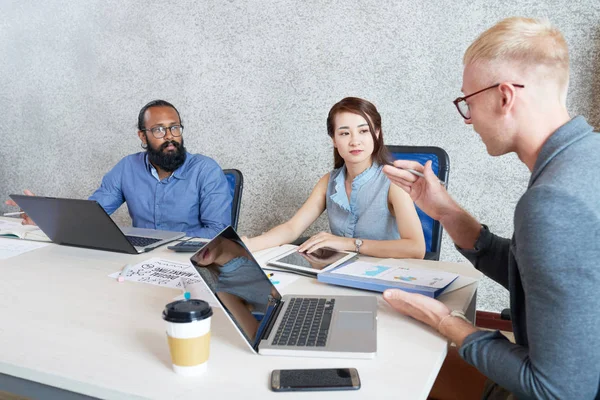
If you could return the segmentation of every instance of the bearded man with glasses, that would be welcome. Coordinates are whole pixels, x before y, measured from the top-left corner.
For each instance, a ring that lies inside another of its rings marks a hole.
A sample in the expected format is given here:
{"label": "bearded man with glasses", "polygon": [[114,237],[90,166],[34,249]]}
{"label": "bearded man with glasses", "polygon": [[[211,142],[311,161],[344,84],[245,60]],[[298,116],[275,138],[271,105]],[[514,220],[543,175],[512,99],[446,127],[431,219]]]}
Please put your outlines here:
{"label": "bearded man with glasses", "polygon": [[[567,44],[561,33],[548,22],[524,18],[508,18],[486,31],[468,48],[464,57],[463,94],[453,102],[463,119],[479,134],[490,155],[498,156],[514,152],[531,172],[528,188],[518,202],[514,217],[514,233],[511,239],[496,236],[454,201],[439,182],[429,162],[424,166],[411,161],[395,161],[394,166],[385,166],[384,171],[393,182],[405,190],[422,210],[442,223],[460,252],[479,270],[509,290],[515,344],[497,331],[483,331],[476,328],[459,312],[434,299],[397,290],[386,290],[384,297],[395,309],[432,327],[457,345],[458,353],[451,348],[429,398],[542,399],[600,399],[600,347],[598,340],[600,329],[600,266],[600,137],[582,116],[570,117],[566,105],[569,76],[569,60]],[[402,169],[415,169],[425,175],[420,178]]]}
{"label": "bearded man with glasses", "polygon": [[[187,153],[184,146],[183,133],[184,128],[178,110],[171,104],[163,100],[155,100],[143,106],[138,115],[138,135],[141,141],[141,146],[145,151],[126,156],[103,177],[101,185],[89,198],[98,202],[108,214],[114,213],[125,201],[134,227],[186,232],[190,237],[212,238],[231,223],[231,207],[232,199],[227,180],[220,166],[212,159],[204,155]],[[23,224],[35,224],[27,215],[22,214]],[[12,200],[8,200],[5,204],[17,206]],[[25,194],[34,195],[30,191],[26,190]]]}

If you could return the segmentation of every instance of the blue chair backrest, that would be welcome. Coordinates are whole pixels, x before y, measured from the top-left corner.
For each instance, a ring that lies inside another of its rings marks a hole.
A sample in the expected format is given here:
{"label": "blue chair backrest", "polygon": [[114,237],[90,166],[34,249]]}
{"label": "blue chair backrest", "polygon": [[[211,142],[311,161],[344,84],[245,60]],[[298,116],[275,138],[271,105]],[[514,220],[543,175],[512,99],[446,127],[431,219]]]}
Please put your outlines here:
{"label": "blue chair backrest", "polygon": [[236,184],[236,178],[234,174],[229,173],[225,173],[229,186],[231,198],[232,196],[232,200],[235,194]]}
{"label": "blue chair backrest", "polygon": [[[440,179],[448,183],[449,162],[449,158],[446,152],[442,149],[437,147],[423,146],[387,146],[394,160],[407,160],[416,161],[423,165],[430,160],[432,161],[432,170]],[[441,224],[430,217],[419,208],[415,206],[422,225],[426,246],[426,252],[434,254],[428,254],[425,258],[438,260],[441,246],[441,235],[442,231]]]}
{"label": "blue chair backrest", "polygon": [[237,230],[237,228],[241,206],[241,202],[243,187],[243,176],[240,170],[234,169],[227,169],[223,171],[228,181],[231,197],[232,195],[232,211],[231,226]]}

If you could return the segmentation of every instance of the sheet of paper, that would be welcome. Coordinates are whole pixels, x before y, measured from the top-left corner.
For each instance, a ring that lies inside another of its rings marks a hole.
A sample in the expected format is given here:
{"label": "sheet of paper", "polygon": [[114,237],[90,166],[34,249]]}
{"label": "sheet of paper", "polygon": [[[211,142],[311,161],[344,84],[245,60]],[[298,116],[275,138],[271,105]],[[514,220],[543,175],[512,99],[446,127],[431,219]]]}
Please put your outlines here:
{"label": "sheet of paper", "polygon": [[[189,263],[184,263],[158,258],[152,258],[142,262],[131,266],[127,271],[124,280],[145,283],[172,288],[179,288],[183,290],[180,278],[191,280],[190,283],[198,282],[202,281],[195,268]],[[118,278],[121,271],[108,275],[112,278]]]}
{"label": "sheet of paper", "polygon": [[336,274],[341,274],[365,278],[373,278],[386,281],[403,283],[418,286],[424,286],[434,288],[443,288],[459,276],[459,275],[443,271],[421,269],[402,266],[389,266],[361,261],[357,261],[336,269],[331,273]]}
{"label": "sheet of paper", "polygon": [[299,247],[294,245],[284,245],[280,246],[266,249],[253,253],[253,255],[256,260],[262,268],[268,267],[267,266],[268,261],[293,249]]}
{"label": "sheet of paper", "polygon": [[477,282],[477,279],[460,275],[457,279],[450,284],[443,292],[445,294],[452,292],[474,283]]}
{"label": "sheet of paper", "polygon": [[[21,221],[19,218],[18,222],[14,221],[0,220],[0,230],[9,229],[21,229],[26,226],[24,226],[20,221]],[[31,226],[31,230],[36,229],[36,227],[32,225]]]}
{"label": "sheet of paper", "polygon": [[[185,286],[190,293],[191,297],[204,300],[214,307],[220,307],[220,303],[217,301],[212,292],[206,285],[194,267],[189,263],[184,263],[158,258],[152,258],[132,266],[128,269],[124,278],[128,281],[143,283],[172,288],[181,289],[182,294],[174,298],[177,300],[184,298],[183,294],[184,288],[181,279],[185,280]],[[280,291],[298,279],[297,275],[289,273],[281,272],[264,271],[267,275],[272,274],[269,278],[275,287]],[[121,271],[109,275],[110,278],[117,279]]]}
{"label": "sheet of paper", "polygon": [[278,291],[282,291],[285,287],[296,281],[299,277],[298,275],[291,273],[286,272],[270,271],[264,271],[269,277],[272,284],[276,287]]}
{"label": "sheet of paper", "polygon": [[43,243],[16,239],[0,238],[0,259],[6,259],[12,257],[17,256],[26,252],[38,249],[44,247],[48,245],[48,243]]}
{"label": "sheet of paper", "polygon": [[385,259],[380,261],[381,265],[392,266],[403,266],[413,268],[418,268],[438,270],[449,272],[458,273],[459,277],[455,280],[445,289],[443,293],[446,294],[462,288],[477,282],[481,279],[482,273],[478,271],[468,263],[459,263],[438,261],[426,260],[410,260],[410,261],[398,259]]}
{"label": "sheet of paper", "polygon": [[[191,263],[184,263],[158,258],[152,258],[131,266],[127,271],[124,279],[133,282],[145,283],[165,287],[174,288],[182,290],[182,294],[175,299],[183,299],[183,293],[184,289],[182,279],[185,280],[185,284],[192,298],[202,299],[208,302],[211,306],[216,307],[220,306],[218,302],[213,295]],[[108,275],[112,278],[117,279],[121,272],[119,271]]]}

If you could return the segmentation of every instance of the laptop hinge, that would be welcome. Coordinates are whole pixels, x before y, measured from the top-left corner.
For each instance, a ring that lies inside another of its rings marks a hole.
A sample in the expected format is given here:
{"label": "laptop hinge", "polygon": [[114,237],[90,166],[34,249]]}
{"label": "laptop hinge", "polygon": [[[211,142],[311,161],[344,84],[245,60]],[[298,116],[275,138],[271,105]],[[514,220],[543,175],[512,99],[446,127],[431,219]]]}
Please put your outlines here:
{"label": "laptop hinge", "polygon": [[266,328],[263,331],[259,338],[255,343],[255,349],[258,353],[258,347],[261,341],[268,338],[274,325],[278,318],[278,316],[282,309],[283,309],[284,301],[280,300],[277,303],[277,300],[273,299],[276,303],[274,307],[275,309]]}

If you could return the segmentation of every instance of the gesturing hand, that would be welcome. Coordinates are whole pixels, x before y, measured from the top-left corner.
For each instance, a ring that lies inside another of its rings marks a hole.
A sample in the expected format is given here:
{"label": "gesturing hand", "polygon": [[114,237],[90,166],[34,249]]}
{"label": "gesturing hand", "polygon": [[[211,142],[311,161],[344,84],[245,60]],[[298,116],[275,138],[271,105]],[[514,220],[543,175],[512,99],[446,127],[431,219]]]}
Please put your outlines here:
{"label": "gesturing hand", "polygon": [[[34,222],[27,214],[24,213],[20,215],[20,216],[22,220],[22,224],[25,225],[36,225]],[[10,199],[5,201],[5,204],[18,207],[18,205],[12,200]],[[28,190],[24,190],[24,194],[30,196],[36,196],[32,192]]]}
{"label": "gesturing hand", "polygon": [[[439,220],[444,213],[451,207],[454,206],[454,201],[449,195],[431,168],[431,161],[428,161],[424,166],[417,162],[405,160],[399,160],[394,162],[394,166],[387,165],[383,167],[383,171],[393,184],[398,186],[408,193],[417,206],[433,219]],[[424,174],[425,178],[418,177],[405,169],[411,169]]]}
{"label": "gesturing hand", "polygon": [[406,315],[418,320],[432,327],[437,330],[441,320],[446,316],[450,314],[450,311],[444,303],[429,297],[420,294],[410,293],[397,289],[389,289],[384,292],[383,298],[397,311],[404,315]]}

